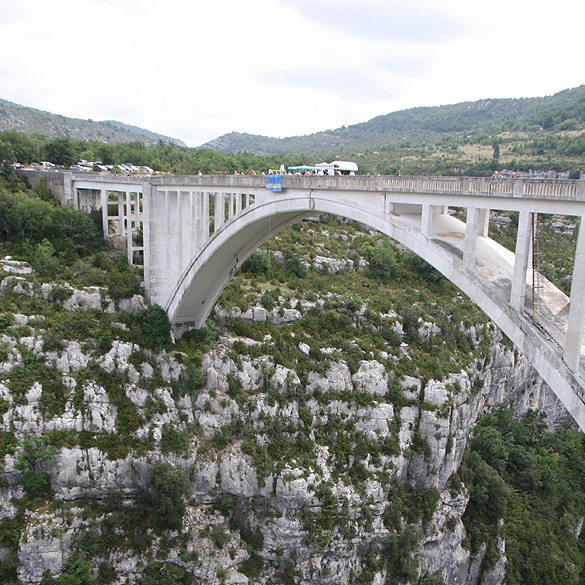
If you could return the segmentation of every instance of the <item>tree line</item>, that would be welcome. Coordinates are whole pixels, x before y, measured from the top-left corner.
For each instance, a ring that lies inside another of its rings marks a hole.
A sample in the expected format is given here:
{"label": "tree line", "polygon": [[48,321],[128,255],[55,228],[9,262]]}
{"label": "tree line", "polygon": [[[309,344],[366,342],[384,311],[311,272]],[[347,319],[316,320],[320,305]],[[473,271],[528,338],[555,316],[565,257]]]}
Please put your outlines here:
{"label": "tree line", "polygon": [[222,171],[232,175],[235,171],[248,173],[252,170],[258,172],[266,171],[270,168],[278,168],[283,164],[287,167],[316,161],[305,161],[306,155],[279,155],[257,156],[249,152],[233,153],[224,153],[205,148],[189,148],[159,141],[156,145],[148,146],[138,141],[114,144],[97,141],[80,141],[64,137],[56,138],[47,138],[41,135],[28,136],[15,130],[0,131],[0,160],[6,167],[14,163],[28,164],[44,161],[48,161],[68,168],[79,160],[98,161],[107,165],[116,165],[127,163],[139,166],[147,166],[158,172],[177,174],[217,174]]}

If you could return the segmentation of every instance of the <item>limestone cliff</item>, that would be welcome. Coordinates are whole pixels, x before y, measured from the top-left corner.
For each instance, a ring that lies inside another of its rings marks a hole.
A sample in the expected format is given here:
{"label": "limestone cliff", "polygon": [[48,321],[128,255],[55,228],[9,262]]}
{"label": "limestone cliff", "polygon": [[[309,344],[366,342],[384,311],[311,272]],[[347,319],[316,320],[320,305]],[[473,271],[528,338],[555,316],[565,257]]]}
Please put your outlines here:
{"label": "limestone cliff", "polygon": [[[382,349],[365,359],[350,362],[340,349],[313,347],[310,337],[295,338],[295,359],[275,361],[281,341],[268,335],[260,341],[227,330],[202,354],[196,383],[188,356],[180,351],[153,351],[120,337],[100,346],[97,329],[85,339],[54,339],[46,333],[50,316],[29,311],[10,315],[0,342],[2,350],[0,397],[2,464],[0,490],[2,529],[0,559],[15,566],[19,581],[27,584],[48,583],[83,563],[99,583],[138,583],[149,570],[180,566],[185,583],[273,583],[332,584],[418,582],[431,574],[452,585],[500,584],[505,578],[505,541],[499,543],[500,560],[486,571],[480,554],[472,558],[464,545],[465,531],[461,519],[468,502],[465,486],[455,489],[449,480],[458,469],[476,419],[497,403],[505,403],[520,413],[530,408],[546,409],[551,426],[566,416],[560,404],[523,358],[505,345],[494,326],[470,326],[465,332],[474,347],[489,338],[489,351],[456,372],[434,378],[392,368],[398,357]],[[81,290],[35,285],[33,275],[12,275],[3,279],[0,292],[18,299],[41,298],[78,317],[103,310],[111,315],[110,325],[122,333],[130,327],[122,319],[144,307],[141,297],[115,304],[101,289]],[[286,307],[279,301],[270,311],[258,305],[235,314],[218,309],[217,320],[238,319],[254,324],[261,322],[292,323],[309,309],[293,298]],[[172,509],[176,469],[184,470],[188,488],[178,497],[186,505],[178,525]],[[390,317],[399,342],[396,355],[409,356],[400,314]],[[420,321],[418,336],[442,336],[439,327]]]}

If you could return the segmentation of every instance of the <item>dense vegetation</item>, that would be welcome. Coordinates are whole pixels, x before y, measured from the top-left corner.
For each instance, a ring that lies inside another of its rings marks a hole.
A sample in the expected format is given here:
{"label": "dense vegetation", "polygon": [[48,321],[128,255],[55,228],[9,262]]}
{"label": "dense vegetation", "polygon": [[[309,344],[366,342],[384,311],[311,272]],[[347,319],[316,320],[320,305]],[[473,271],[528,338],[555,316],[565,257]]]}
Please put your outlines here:
{"label": "dense vegetation", "polygon": [[456,477],[452,478],[453,484],[463,480],[471,496],[464,517],[469,547],[476,554],[483,542],[488,544],[488,553],[484,559],[486,565],[492,565],[497,560],[496,537],[503,538],[506,544],[506,582],[512,585],[527,584],[534,585],[582,583],[585,575],[585,536],[581,530],[585,508],[585,440],[583,434],[570,427],[562,427],[552,433],[547,431],[542,414],[530,411],[524,420],[515,419],[510,410],[500,407],[483,418],[475,430],[466,458]]}

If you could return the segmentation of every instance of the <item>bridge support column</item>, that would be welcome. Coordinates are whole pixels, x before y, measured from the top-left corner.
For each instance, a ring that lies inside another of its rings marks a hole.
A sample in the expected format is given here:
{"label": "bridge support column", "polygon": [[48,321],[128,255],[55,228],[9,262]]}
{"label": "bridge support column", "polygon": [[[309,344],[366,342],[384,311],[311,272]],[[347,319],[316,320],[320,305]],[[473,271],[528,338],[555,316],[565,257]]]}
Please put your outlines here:
{"label": "bridge support column", "polygon": [[489,227],[489,215],[490,209],[480,209],[478,219],[478,235],[484,237],[488,237]]}
{"label": "bridge support column", "polygon": [[224,225],[225,221],[225,193],[215,193],[215,212],[214,231],[218,231]]}
{"label": "bridge support column", "polygon": [[152,192],[156,191],[150,181],[146,181],[143,186],[143,246],[144,244],[143,261],[145,292],[147,300],[151,301],[150,291],[152,290],[151,273],[151,268],[153,261],[150,244],[151,240],[151,210],[154,205],[152,198]]}
{"label": "bridge support column", "polygon": [[467,215],[465,236],[464,245],[463,262],[471,269],[475,268],[476,258],[477,238],[479,229],[480,209],[470,207],[467,210]]}
{"label": "bridge support column", "polygon": [[69,172],[62,172],[63,182],[63,200],[64,204],[73,204],[75,209],[79,209],[78,199],[77,194],[77,190],[73,186],[73,173]]}
{"label": "bridge support column", "polygon": [[434,217],[440,215],[444,215],[447,213],[448,207],[444,206],[433,205],[423,204],[422,208],[421,223],[421,232],[427,237],[432,237],[433,233],[433,221]]}
{"label": "bridge support column", "polygon": [[572,279],[568,325],[563,355],[563,359],[570,369],[575,372],[579,371],[584,326],[585,326],[585,302],[577,302],[585,287],[585,216],[581,216]]}
{"label": "bridge support column", "polygon": [[533,213],[526,211],[520,211],[517,237],[515,253],[515,260],[511,291],[510,303],[513,309],[521,312],[524,306],[526,291],[526,279],[529,263],[532,244],[532,235]]}
{"label": "bridge support column", "polygon": [[124,219],[126,235],[127,254],[127,258],[130,264],[133,265],[133,252],[132,248],[133,229],[134,225],[132,209],[133,205],[131,198],[131,194],[128,190],[125,193],[125,208]]}
{"label": "bridge support column", "polygon": [[209,195],[205,192],[197,192],[193,194],[193,208],[195,231],[193,257],[196,250],[200,250],[209,238]]}
{"label": "bridge support column", "polygon": [[228,193],[227,195],[228,207],[229,205],[228,212],[228,220],[232,219],[236,213],[235,207],[237,202],[237,194],[233,193]]}
{"label": "bridge support column", "polygon": [[168,202],[168,228],[169,240],[173,243],[169,248],[169,254],[168,261],[169,271],[176,279],[182,272],[182,250],[183,238],[181,218],[181,192],[179,190],[168,192],[169,196]]}
{"label": "bridge support column", "polygon": [[189,218],[188,211],[188,193],[183,191],[177,190],[177,218],[178,228],[179,248],[177,251],[177,261],[180,274],[185,268],[185,264],[189,256],[189,224],[185,221]]}
{"label": "bridge support column", "polygon": [[109,235],[108,208],[108,191],[105,189],[101,189],[100,192],[101,208],[102,212],[102,216],[103,236],[104,240],[107,240]]}
{"label": "bridge support column", "polygon": [[188,198],[186,202],[185,222],[187,226],[186,256],[190,259],[193,258],[196,247],[197,227],[195,220],[194,210],[195,204],[195,193],[191,191],[187,192]]}
{"label": "bridge support column", "polygon": [[198,203],[197,193],[189,190],[188,195],[187,211],[185,214],[185,221],[188,228],[186,231],[188,235],[186,244],[187,256],[190,260],[194,257],[195,251],[199,247],[200,225],[197,221],[198,212],[196,215],[197,202]]}
{"label": "bridge support column", "polygon": [[125,236],[125,230],[124,203],[125,205],[124,196],[124,192],[118,191],[117,194],[117,209],[118,231],[117,235],[121,236]]}
{"label": "bridge support column", "polygon": [[432,206],[427,204],[423,204],[422,208],[421,223],[421,231],[424,236],[428,237],[432,237]]}
{"label": "bridge support column", "polygon": [[209,194],[206,192],[201,192],[201,222],[202,222],[200,227],[202,240],[202,244],[206,242],[209,238],[210,234],[210,207]]}
{"label": "bridge support column", "polygon": [[144,268],[145,284],[148,300],[152,303],[157,303],[164,306],[170,285],[169,279],[174,277],[172,270],[172,249],[170,240],[174,235],[171,231],[172,220],[169,206],[172,196],[172,192],[157,188],[149,183],[145,183],[143,192],[144,212]]}

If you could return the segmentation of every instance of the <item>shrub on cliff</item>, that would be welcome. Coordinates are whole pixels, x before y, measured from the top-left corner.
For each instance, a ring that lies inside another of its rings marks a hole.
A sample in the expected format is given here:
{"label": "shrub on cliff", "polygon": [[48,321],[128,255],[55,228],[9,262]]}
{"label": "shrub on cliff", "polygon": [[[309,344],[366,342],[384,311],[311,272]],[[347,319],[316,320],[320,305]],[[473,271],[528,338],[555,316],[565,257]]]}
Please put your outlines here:
{"label": "shrub on cliff", "polygon": [[166,313],[162,307],[157,304],[147,306],[147,309],[143,312],[141,320],[141,329],[146,339],[148,345],[155,348],[164,348],[171,344],[171,324]]}
{"label": "shrub on cliff", "polygon": [[150,481],[147,489],[140,489],[137,498],[137,503],[142,509],[146,516],[150,518],[153,526],[158,532],[165,530],[180,530],[182,526],[182,521],[186,508],[185,500],[189,491],[189,480],[187,472],[183,469],[167,463],[157,462],[152,465]]}
{"label": "shrub on cliff", "polygon": [[377,281],[386,283],[392,281],[398,275],[398,267],[397,250],[390,242],[386,241],[384,243],[376,245],[368,250],[368,258],[370,266],[370,271],[372,275]]}

